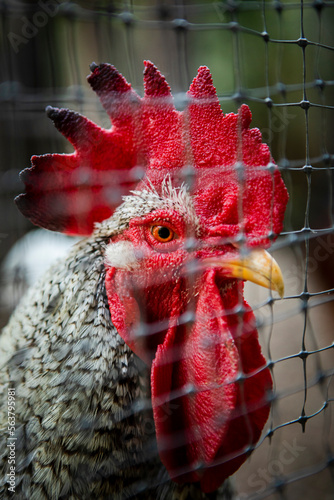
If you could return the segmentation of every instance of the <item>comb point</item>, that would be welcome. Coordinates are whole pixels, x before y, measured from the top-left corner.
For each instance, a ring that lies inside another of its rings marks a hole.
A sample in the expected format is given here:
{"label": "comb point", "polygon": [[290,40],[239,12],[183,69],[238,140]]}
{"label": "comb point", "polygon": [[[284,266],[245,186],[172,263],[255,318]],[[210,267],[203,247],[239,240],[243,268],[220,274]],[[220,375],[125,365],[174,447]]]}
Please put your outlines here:
{"label": "comb point", "polygon": [[98,65],[94,62],[92,62],[89,66],[91,72],[94,72],[97,67],[98,69]]}
{"label": "comb point", "polygon": [[165,78],[151,61],[145,59],[144,63],[145,67],[144,72],[144,80],[145,96],[150,97],[171,96],[171,91],[169,86]]}
{"label": "comb point", "polygon": [[157,67],[149,60],[145,60],[143,61],[145,68],[144,73],[146,69],[151,68],[155,68],[157,71]]}
{"label": "comb point", "polygon": [[53,120],[57,117],[59,112],[59,108],[55,107],[53,107],[49,105],[49,106],[46,107],[45,110],[47,117]]}
{"label": "comb point", "polygon": [[247,129],[249,126],[252,120],[252,114],[250,109],[247,104],[242,104],[242,105],[238,111],[239,118],[241,122],[241,125],[242,129]]}
{"label": "comb point", "polygon": [[199,67],[197,76],[194,79],[190,87],[189,92],[192,96],[196,98],[211,97],[216,97],[216,89],[213,84],[212,74],[207,66]]}
{"label": "comb point", "polygon": [[131,90],[131,86],[126,80],[123,76],[114,66],[107,63],[103,63],[98,66],[95,66],[92,73],[88,75],[87,79],[93,90],[99,94],[104,93],[112,92],[123,93],[127,92]]}

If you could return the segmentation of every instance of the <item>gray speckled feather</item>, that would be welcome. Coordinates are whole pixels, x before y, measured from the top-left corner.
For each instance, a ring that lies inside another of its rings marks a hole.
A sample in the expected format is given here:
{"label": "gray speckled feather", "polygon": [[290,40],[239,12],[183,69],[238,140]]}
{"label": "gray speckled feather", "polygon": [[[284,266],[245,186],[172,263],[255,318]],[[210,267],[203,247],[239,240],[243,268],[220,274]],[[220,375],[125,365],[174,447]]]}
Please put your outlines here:
{"label": "gray speckled feather", "polygon": [[27,293],[0,337],[0,401],[1,457],[0,498],[11,498],[6,481],[8,469],[7,387],[16,389],[16,498],[33,500],[54,499],[120,499],[135,498],[148,500],[225,499],[233,498],[228,481],[216,494],[204,495],[196,484],[178,485],[170,480],[157,452],[153,418],[149,405],[149,369],[131,351],[118,334],[111,321],[104,283],[104,249],[110,237],[126,227],[129,217],[125,202],[115,213],[113,218],[101,224],[91,238],[83,241],[75,246],[66,260],[55,265],[42,280]]}

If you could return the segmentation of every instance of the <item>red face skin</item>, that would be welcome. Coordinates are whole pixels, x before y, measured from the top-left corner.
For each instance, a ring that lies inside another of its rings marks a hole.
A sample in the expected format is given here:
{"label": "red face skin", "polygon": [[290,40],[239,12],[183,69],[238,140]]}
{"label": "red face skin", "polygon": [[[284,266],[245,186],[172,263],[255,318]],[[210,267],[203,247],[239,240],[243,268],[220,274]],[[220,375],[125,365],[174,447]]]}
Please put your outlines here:
{"label": "red face skin", "polygon": [[[268,394],[272,386],[271,377],[259,345],[254,316],[244,299],[242,282],[227,277],[223,268],[207,267],[205,257],[238,252],[232,245],[219,245],[220,235],[211,236],[212,228],[202,224],[201,236],[197,238],[196,250],[186,250],[187,227],[181,216],[173,210],[157,210],[145,216],[130,221],[129,228],[110,242],[129,241],[143,257],[132,270],[107,268],[106,285],[112,320],[119,333],[134,352],[151,366],[152,402],[160,457],[173,479],[178,482],[200,481],[202,490],[206,492],[213,491],[246,460],[246,450],[258,440],[269,413]],[[167,227],[172,241],[162,242],[155,230],[156,226]],[[146,335],[138,335],[138,329],[143,322]],[[191,264],[196,266],[196,272],[188,271]]]}

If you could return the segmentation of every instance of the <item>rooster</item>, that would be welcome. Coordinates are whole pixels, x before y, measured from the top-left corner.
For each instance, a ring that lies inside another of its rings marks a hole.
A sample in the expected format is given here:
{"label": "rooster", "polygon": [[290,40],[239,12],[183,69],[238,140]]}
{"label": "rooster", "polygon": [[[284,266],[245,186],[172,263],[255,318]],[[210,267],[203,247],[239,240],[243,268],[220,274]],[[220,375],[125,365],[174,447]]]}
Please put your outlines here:
{"label": "rooster", "polygon": [[15,200],[19,208],[32,222],[47,229],[85,237],[28,292],[3,331],[0,342],[1,368],[1,433],[2,467],[1,498],[10,497],[14,491],[19,499],[214,499],[230,499],[232,494],[228,479],[243,463],[257,444],[269,413],[272,385],[271,374],[260,349],[254,315],[243,297],[243,280],[250,280],[283,294],[283,278],[277,263],[265,250],[281,230],[288,194],[259,130],[250,128],[251,112],[244,104],[237,113],[223,115],[209,69],[201,66],[191,85],[186,109],[182,112],[176,110],[168,83],[152,62],[146,61],[144,75],[145,96],[141,99],[114,66],[93,64],[88,80],[112,120],[112,128],[104,129],[72,110],[47,107],[47,113],[57,128],[75,147],[75,153],[32,156],[32,166],[21,173],[27,190]]}

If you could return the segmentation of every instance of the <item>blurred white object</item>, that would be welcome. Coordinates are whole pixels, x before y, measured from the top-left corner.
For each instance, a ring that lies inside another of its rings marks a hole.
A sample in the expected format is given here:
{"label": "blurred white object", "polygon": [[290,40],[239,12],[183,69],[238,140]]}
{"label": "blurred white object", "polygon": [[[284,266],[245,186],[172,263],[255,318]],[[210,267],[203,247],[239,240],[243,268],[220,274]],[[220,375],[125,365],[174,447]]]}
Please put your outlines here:
{"label": "blurred white object", "polygon": [[5,258],[1,266],[1,306],[6,312],[10,312],[15,308],[25,291],[40,278],[55,261],[66,256],[70,248],[80,239],[49,231],[42,229],[37,229],[28,233],[17,242],[11,249]]}

